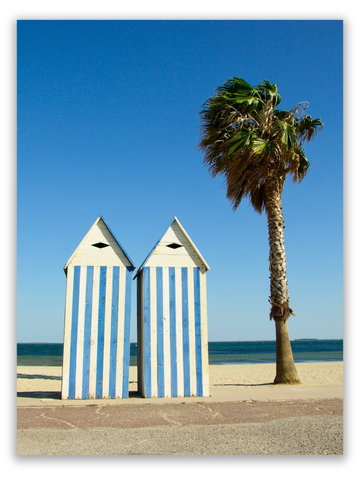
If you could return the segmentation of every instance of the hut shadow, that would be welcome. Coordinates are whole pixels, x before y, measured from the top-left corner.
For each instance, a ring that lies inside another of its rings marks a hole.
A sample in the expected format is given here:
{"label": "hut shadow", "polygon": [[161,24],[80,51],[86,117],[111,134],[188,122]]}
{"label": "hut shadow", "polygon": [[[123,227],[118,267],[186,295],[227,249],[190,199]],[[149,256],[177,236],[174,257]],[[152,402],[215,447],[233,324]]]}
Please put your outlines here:
{"label": "hut shadow", "polygon": [[27,398],[46,399],[61,399],[61,392],[59,391],[54,391],[50,392],[44,391],[31,391],[27,392],[17,392],[17,397],[20,398]]}
{"label": "hut shadow", "polygon": [[240,387],[247,387],[266,386],[272,386],[275,384],[272,382],[270,383],[258,383],[254,384],[246,383],[240,383],[234,384],[230,383],[216,384],[212,385],[215,387],[218,386],[227,387],[231,386]]}
{"label": "hut shadow", "polygon": [[[50,399],[61,399],[61,392],[59,391],[50,392],[42,391],[29,391],[25,392],[17,392],[17,398]],[[129,398],[142,398],[140,394],[136,391],[129,391]],[[108,399],[111,400],[113,399]]]}
{"label": "hut shadow", "polygon": [[139,393],[138,391],[129,391],[129,398],[143,398]]}
{"label": "hut shadow", "polygon": [[[144,398],[139,394],[138,390],[130,390],[129,388],[129,398]],[[137,388],[137,381],[129,381],[129,387],[131,383],[132,384],[136,384],[132,386],[136,388]]]}
{"label": "hut shadow", "polygon": [[[24,392],[17,392],[17,397],[22,398],[50,399],[61,399],[61,391],[26,391]],[[57,380],[61,380],[61,376],[38,375],[18,374],[17,376],[18,378],[33,379],[42,379]],[[129,398],[142,398],[137,390],[129,390]],[[137,381],[130,381],[129,383],[137,384]]]}
{"label": "hut shadow", "polygon": [[31,380],[32,379],[36,379],[55,380],[61,380],[62,377],[60,376],[45,375],[33,374],[23,374],[19,373],[21,374],[17,374],[17,378],[27,379]]}

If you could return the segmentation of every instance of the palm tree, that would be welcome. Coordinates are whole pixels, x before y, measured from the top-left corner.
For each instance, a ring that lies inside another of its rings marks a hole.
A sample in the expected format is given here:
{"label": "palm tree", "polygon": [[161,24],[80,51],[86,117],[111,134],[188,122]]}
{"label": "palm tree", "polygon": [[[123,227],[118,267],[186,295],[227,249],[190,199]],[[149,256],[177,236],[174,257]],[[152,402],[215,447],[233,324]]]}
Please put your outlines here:
{"label": "palm tree", "polygon": [[321,119],[312,119],[306,112],[308,102],[301,102],[289,111],[277,110],[281,98],[277,91],[277,86],[265,80],[254,88],[242,79],[234,77],[218,88],[213,96],[206,101],[200,114],[202,123],[201,128],[202,135],[199,147],[204,153],[204,162],[212,176],[223,175],[227,189],[227,198],[231,201],[234,212],[246,196],[258,214],[266,211],[269,237],[270,253],[269,257],[270,271],[270,318],[276,322],[276,376],[273,383],[300,384],[294,361],[286,322],[291,315],[295,315],[289,305],[289,293],[286,272],[286,260],[284,244],[284,226],[281,197],[285,179],[288,174],[295,183],[301,181],[306,175],[309,165],[303,146],[304,141],[310,141],[323,126]]}

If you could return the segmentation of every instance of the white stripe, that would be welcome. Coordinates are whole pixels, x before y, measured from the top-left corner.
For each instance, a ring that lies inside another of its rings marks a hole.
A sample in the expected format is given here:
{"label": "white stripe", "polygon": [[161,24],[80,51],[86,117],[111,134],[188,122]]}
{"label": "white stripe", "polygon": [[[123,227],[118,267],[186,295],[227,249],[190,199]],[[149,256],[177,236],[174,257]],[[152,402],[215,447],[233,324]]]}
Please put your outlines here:
{"label": "white stripe", "polygon": [[151,360],[151,397],[158,397],[158,389],[157,366],[157,304],[156,291],[157,287],[156,282],[156,267],[150,267],[150,324]]}
{"label": "white stripe", "polygon": [[64,335],[63,346],[64,344],[63,356],[62,379],[62,392],[61,399],[68,399],[69,381],[70,354],[71,342],[70,334],[71,328],[72,308],[73,292],[74,267],[70,265],[67,270],[66,296],[65,305]]}
{"label": "white stripe", "polygon": [[171,373],[170,364],[171,360],[170,355],[170,311],[169,288],[169,267],[163,267],[163,328],[164,338],[163,342],[164,348],[164,389],[165,397],[171,397]]}
{"label": "white stripe", "polygon": [[113,268],[108,266],[107,268],[106,281],[105,304],[104,342],[104,348],[103,371],[103,377],[102,398],[109,398],[109,383],[110,361],[111,328],[111,314],[112,292]]}
{"label": "white stripe", "polygon": [[125,298],[126,276],[126,267],[120,267],[119,276],[119,286],[118,309],[118,319],[117,342],[117,354],[116,377],[116,390],[115,394],[116,398],[122,398],[123,361],[124,351],[124,330],[125,308]]}
{"label": "white stripe", "polygon": [[138,390],[139,394],[143,397],[145,396],[144,381],[144,303],[143,280],[143,272],[142,270],[136,278],[137,292],[137,370]]}
{"label": "white stripe", "polygon": [[76,357],[76,365],[75,388],[75,399],[82,399],[82,384],[83,362],[84,333],[85,311],[86,283],[87,267],[81,265],[80,269],[79,290],[79,299],[78,322],[77,336]]}
{"label": "white stripe", "polygon": [[207,314],[207,304],[206,281],[206,272],[205,267],[201,267],[200,272],[200,297],[201,319],[201,328],[202,350],[202,367],[203,389],[203,396],[209,396],[209,373],[208,350],[208,337]]}
{"label": "white stripe", "polygon": [[190,396],[197,396],[196,385],[196,364],[195,341],[195,319],[194,296],[194,280],[193,269],[191,266],[188,270],[188,294],[189,316],[189,342],[190,364]]}
{"label": "white stripe", "polygon": [[182,286],[181,271],[181,267],[175,267],[175,294],[176,316],[176,339],[177,361],[177,385],[178,397],[184,397],[184,383],[183,360],[183,349],[182,326],[183,323],[182,318]]}
{"label": "white stripe", "polygon": [[92,307],[91,332],[90,357],[89,380],[89,398],[95,398],[96,390],[96,374],[97,352],[98,321],[99,297],[99,288],[100,266],[94,266],[93,275]]}

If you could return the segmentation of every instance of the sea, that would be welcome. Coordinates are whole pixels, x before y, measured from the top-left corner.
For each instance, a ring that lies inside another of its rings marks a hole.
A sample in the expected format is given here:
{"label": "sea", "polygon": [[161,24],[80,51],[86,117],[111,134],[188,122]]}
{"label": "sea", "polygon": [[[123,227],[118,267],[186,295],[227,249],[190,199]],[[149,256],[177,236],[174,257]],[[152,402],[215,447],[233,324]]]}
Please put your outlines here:
{"label": "sea", "polygon": [[[250,364],[272,363],[276,362],[276,341],[235,341],[231,342],[209,342],[209,365]],[[326,362],[336,362],[343,361],[343,339],[328,340],[306,339],[291,340],[292,349],[295,362],[299,363]],[[17,343],[17,366],[62,366],[63,343]],[[130,365],[137,365],[137,343],[131,343],[130,348]]]}

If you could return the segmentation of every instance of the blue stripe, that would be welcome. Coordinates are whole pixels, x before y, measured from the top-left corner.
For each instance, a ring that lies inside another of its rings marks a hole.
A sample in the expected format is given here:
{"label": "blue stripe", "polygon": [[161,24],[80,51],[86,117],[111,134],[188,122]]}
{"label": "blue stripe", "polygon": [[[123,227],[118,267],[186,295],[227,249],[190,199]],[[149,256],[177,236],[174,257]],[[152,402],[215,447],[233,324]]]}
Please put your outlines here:
{"label": "blue stripe", "polygon": [[75,386],[76,364],[77,340],[78,320],[79,298],[80,272],[80,266],[75,266],[74,269],[73,297],[72,302],[72,312],[71,335],[70,351],[69,384],[69,392],[68,399],[75,399]]}
{"label": "blue stripe", "polygon": [[130,330],[131,308],[131,291],[132,271],[132,267],[128,266],[130,267],[126,267],[126,281],[125,304],[124,334],[124,345],[123,368],[123,377],[122,398],[128,398],[129,390],[129,376],[130,354]]}
{"label": "blue stripe", "polygon": [[183,327],[183,353],[184,375],[184,396],[190,396],[190,363],[189,340],[189,321],[188,298],[188,271],[186,267],[182,267],[182,305]]}
{"label": "blue stripe", "polygon": [[200,271],[198,267],[194,267],[194,287],[195,327],[195,341],[196,363],[196,372],[197,392],[197,396],[202,397],[203,395],[202,363],[201,340],[201,322],[200,299]]}
{"label": "blue stripe", "polygon": [[109,398],[115,398],[116,378],[116,369],[117,347],[118,314],[119,285],[119,272],[120,268],[118,266],[114,266],[113,269],[112,297],[111,314],[111,321],[110,344],[110,358],[109,381]]}
{"label": "blue stripe", "polygon": [[90,357],[91,328],[92,301],[93,279],[93,267],[89,266],[87,268],[86,288],[85,311],[84,339],[83,366],[83,374],[82,395],[82,399],[89,399],[89,379]]}
{"label": "blue stripe", "polygon": [[171,397],[177,397],[177,361],[176,338],[176,316],[175,283],[175,267],[169,267],[169,286],[170,308],[170,348],[171,370]]}
{"label": "blue stripe", "polygon": [[102,266],[100,269],[99,301],[98,320],[98,331],[97,354],[97,360],[96,383],[96,393],[95,398],[102,398],[103,369],[104,336],[105,307],[106,278],[106,271],[107,267]]}
{"label": "blue stripe", "polygon": [[157,306],[157,367],[158,381],[158,398],[165,398],[164,377],[164,356],[163,333],[163,271],[162,267],[156,267],[156,284]]}
{"label": "blue stripe", "polygon": [[151,355],[150,318],[150,268],[145,266],[144,270],[144,352],[145,374],[145,397],[151,397]]}

